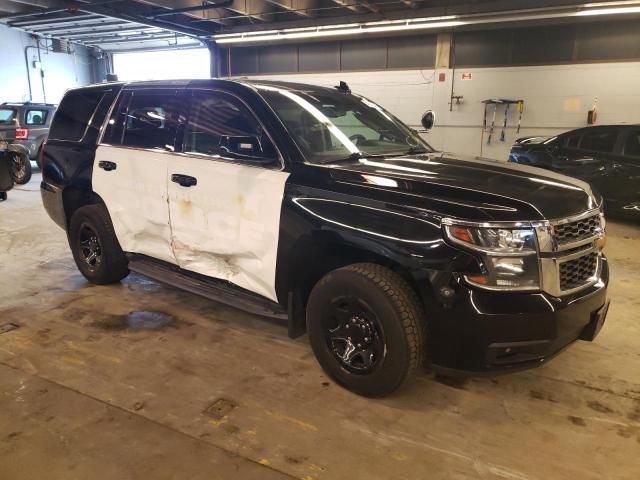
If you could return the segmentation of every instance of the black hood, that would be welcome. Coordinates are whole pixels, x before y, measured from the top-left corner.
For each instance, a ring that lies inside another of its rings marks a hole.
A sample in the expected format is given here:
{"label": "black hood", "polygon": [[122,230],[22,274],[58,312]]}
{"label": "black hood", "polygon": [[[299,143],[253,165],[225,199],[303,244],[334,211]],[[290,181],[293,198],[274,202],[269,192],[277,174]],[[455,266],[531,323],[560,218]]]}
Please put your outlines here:
{"label": "black hood", "polygon": [[392,201],[433,211],[436,214],[474,220],[515,221],[554,219],[571,216],[598,207],[601,201],[592,191],[588,184],[579,180],[542,169],[476,157],[466,157],[455,154],[439,152],[430,154],[384,158],[365,158],[352,162],[332,165],[332,176],[335,181],[381,189],[399,196]]}

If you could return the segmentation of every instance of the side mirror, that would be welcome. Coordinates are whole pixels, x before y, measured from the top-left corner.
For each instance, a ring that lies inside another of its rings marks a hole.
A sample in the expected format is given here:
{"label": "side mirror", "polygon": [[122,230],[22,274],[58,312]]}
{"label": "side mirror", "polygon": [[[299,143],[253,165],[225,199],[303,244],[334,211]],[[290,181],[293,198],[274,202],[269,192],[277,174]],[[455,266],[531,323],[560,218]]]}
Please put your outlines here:
{"label": "side mirror", "polygon": [[259,137],[249,136],[223,136],[220,140],[220,149],[235,158],[249,162],[265,165],[277,162],[275,152],[264,152]]}
{"label": "side mirror", "polygon": [[435,123],[435,114],[432,110],[428,110],[422,115],[421,122],[424,129],[428,131],[432,129]]}

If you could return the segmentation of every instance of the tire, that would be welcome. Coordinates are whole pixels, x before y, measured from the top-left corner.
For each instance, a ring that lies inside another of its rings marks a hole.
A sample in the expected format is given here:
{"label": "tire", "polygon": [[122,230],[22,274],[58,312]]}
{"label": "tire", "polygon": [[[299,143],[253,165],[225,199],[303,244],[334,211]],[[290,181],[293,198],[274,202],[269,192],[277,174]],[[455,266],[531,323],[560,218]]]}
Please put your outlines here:
{"label": "tire", "polygon": [[128,261],[121,248],[115,234],[109,214],[105,206],[100,203],[79,208],[72,216],[68,233],[69,242],[74,259],[78,268],[85,278],[92,283],[99,284],[108,284],[118,282],[129,274]]}
{"label": "tire", "polygon": [[8,197],[7,192],[0,192],[0,201],[4,201],[7,200]]}
{"label": "tire", "polygon": [[393,393],[409,379],[421,363],[424,355],[426,321],[423,308],[415,292],[403,278],[391,270],[376,264],[360,263],[335,270],[324,276],[313,288],[307,306],[307,327],[312,348],[323,370],[339,384],[355,393],[369,397],[381,397]]}
{"label": "tire", "polygon": [[18,153],[14,153],[12,161],[12,173],[14,180],[15,184],[22,185],[27,184],[30,180],[32,176],[32,168],[30,160],[27,155],[20,154]]}

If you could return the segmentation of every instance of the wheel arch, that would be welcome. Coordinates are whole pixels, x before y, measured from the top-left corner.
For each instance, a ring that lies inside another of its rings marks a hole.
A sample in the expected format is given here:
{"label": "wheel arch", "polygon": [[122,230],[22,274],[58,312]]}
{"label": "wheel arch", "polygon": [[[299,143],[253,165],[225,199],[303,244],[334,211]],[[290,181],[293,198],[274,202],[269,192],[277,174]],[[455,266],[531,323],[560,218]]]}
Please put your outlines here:
{"label": "wheel arch", "polygon": [[106,205],[102,198],[98,194],[93,191],[77,187],[68,187],[63,190],[62,196],[63,200],[63,205],[67,230],[68,230],[72,216],[81,207],[89,205],[100,204]]}

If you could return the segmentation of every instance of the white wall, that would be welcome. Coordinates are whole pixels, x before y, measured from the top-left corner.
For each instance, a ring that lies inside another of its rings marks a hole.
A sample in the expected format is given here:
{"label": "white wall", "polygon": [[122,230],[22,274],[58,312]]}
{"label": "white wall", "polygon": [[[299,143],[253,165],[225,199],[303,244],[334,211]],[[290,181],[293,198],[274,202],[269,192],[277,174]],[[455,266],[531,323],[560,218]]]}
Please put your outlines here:
{"label": "white wall", "polygon": [[[27,69],[25,59],[25,47],[36,44],[27,34],[0,24],[0,103],[6,101],[25,101],[29,99],[29,89],[27,81]],[[76,46],[76,54],[51,53],[41,49],[41,65],[44,72],[46,99],[48,103],[58,103],[64,93],[68,88],[84,85],[91,83],[91,70],[90,59],[85,49]],[[39,69],[33,67],[32,61],[37,59],[37,49],[28,49],[29,67],[33,95],[32,102],[44,101]]]}
{"label": "white wall", "polygon": [[[418,127],[422,113],[428,109],[436,110],[436,127],[425,137],[433,146],[439,149],[480,156],[481,148],[483,156],[506,160],[513,140],[518,137],[530,135],[551,135],[586,125],[587,113],[597,96],[598,124],[613,123],[640,123],[640,63],[605,63],[552,66],[464,69],[456,71],[455,94],[464,96],[463,103],[449,111],[452,70],[423,70],[360,72],[345,72],[325,74],[298,74],[259,76],[265,78],[335,86],[341,80],[346,81],[354,92],[364,95],[382,105],[409,125]],[[489,98],[509,98],[526,100],[521,132],[516,135],[517,113],[515,106],[510,111],[505,142],[499,142],[504,106],[498,110],[492,144],[481,143],[483,108],[481,101]],[[471,74],[472,80],[461,81],[462,72]],[[445,82],[439,82],[439,72],[445,72]]]}

